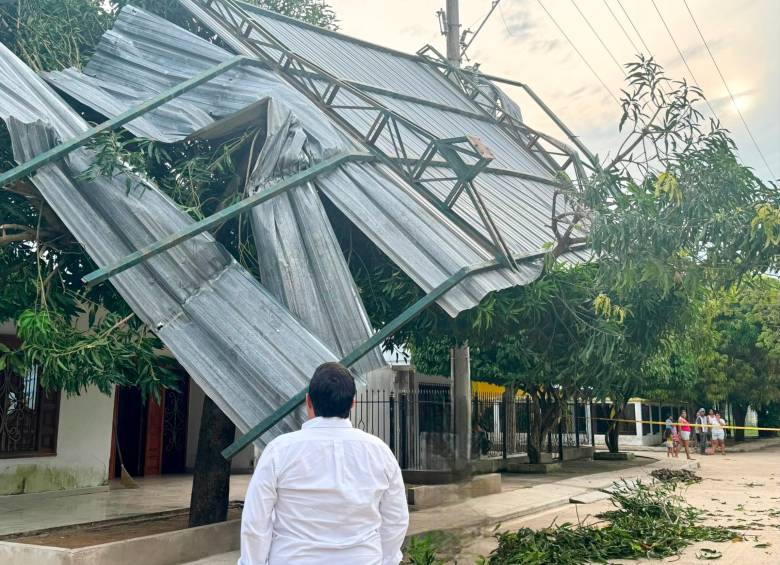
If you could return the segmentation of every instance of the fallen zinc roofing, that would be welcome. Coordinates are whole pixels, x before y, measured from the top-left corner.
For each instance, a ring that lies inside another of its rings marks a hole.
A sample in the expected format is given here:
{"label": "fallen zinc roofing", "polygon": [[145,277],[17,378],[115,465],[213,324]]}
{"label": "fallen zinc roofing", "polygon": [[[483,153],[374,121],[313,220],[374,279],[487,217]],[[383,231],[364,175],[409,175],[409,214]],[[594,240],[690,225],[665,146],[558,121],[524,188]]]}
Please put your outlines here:
{"label": "fallen zinc roofing", "polygon": [[[300,413],[291,416],[316,365],[335,358],[353,366],[359,378],[384,364],[377,345],[433,301],[451,316],[476,305],[487,293],[532,281],[539,275],[546,246],[555,239],[550,228],[560,170],[579,163],[577,153],[557,143],[568,159],[560,166],[538,141],[551,139],[522,125],[518,108],[492,83],[482,80],[469,92],[468,78],[426,57],[400,54],[229,0],[180,0],[232,53],[131,5],[124,8],[83,72],[73,69],[43,75],[52,86],[110,118],[92,130],[54,91],[4,47],[0,45],[0,117],[7,123],[20,167],[0,177],[0,185],[38,169],[30,179],[101,269],[84,278],[93,284],[109,278],[140,318],[151,326],[192,377],[247,436],[230,451],[231,455],[270,428],[267,438],[300,425]],[[95,154],[82,146],[97,130],[124,127],[135,135],[167,143],[196,138],[218,141],[242,131],[256,130],[246,154],[245,199],[198,223],[146,179],[119,177],[85,180],[80,174],[90,166]],[[371,325],[322,203],[325,197],[427,293],[425,297],[378,332]],[[251,213],[262,285],[206,233],[212,226],[245,210]],[[569,260],[583,259],[579,251],[569,250]]]}

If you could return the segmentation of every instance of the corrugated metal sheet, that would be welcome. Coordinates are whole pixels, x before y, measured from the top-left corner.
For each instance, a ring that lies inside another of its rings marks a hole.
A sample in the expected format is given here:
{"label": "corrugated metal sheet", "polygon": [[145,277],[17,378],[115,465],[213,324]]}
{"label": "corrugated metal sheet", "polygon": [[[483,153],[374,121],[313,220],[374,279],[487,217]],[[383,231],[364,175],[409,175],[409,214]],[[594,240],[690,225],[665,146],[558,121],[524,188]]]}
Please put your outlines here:
{"label": "corrugated metal sheet", "polygon": [[[507,134],[498,123],[482,111],[457,88],[421,58],[400,53],[290,19],[242,2],[241,7],[289,49],[322,67],[339,79],[381,88],[421,100],[419,102],[364,90],[374,100],[443,139],[472,134],[477,136],[495,155],[492,167],[554,180],[554,175],[540,163],[539,159]],[[555,239],[550,227],[554,189],[551,185],[518,178],[509,174],[483,173],[477,177],[477,185],[497,227],[513,252],[520,253],[537,250]],[[213,18],[192,0],[181,0],[184,5],[216,31],[236,52],[251,54]],[[464,195],[456,202],[455,211],[483,233],[488,234],[469,198]],[[376,115],[360,110],[340,109],[339,114],[363,131],[367,131]],[[409,155],[417,157],[425,150],[425,144],[412,136],[405,136]],[[426,104],[425,100],[485,116],[480,119]],[[357,102],[357,98],[341,89],[337,97],[337,104],[348,106]],[[519,108],[494,86],[508,112],[520,116]],[[389,137],[380,137],[376,143],[382,151],[392,155],[394,148]],[[442,183],[425,183],[440,196],[446,196],[450,186]],[[579,258],[576,253],[568,259]],[[222,10],[218,2],[215,9]]]}
{"label": "corrugated metal sheet", "polygon": [[[371,238],[384,253],[399,266],[427,292],[431,290],[464,265],[473,265],[492,259],[489,253],[477,245],[403,181],[389,167],[354,163],[342,167],[338,170],[318,177],[316,183],[353,223]],[[526,284],[536,279],[541,274],[541,262],[522,264],[518,271],[502,269],[470,277],[447,293],[445,302],[439,301],[439,305],[453,316],[478,304],[485,295],[494,290]]]}
{"label": "corrugated metal sheet", "polygon": [[[306,385],[315,367],[338,357],[313,336],[211,237],[204,233],[112,279],[113,284],[141,319],[152,327],[193,378],[243,431],[249,428]],[[36,173],[32,180],[46,200],[98,265],[106,265],[187,225],[193,221],[154,186],[137,186],[128,192],[124,177],[74,181],[93,159],[91,151],[82,148],[70,154],[64,163],[46,166]],[[68,139],[89,128],[87,124],[4,46],[0,45],[0,117],[8,124],[17,161],[28,160],[62,139]],[[280,423],[275,432],[294,430],[300,422],[300,415]]]}
{"label": "corrugated metal sheet", "polygon": [[[365,43],[260,9],[250,4],[242,4],[242,8],[251,14],[282,43],[295,52],[340,78],[420,98],[461,109],[475,111],[475,106],[441,75],[427,66],[419,63],[414,57],[406,56],[384,49],[370,47]],[[183,4],[190,8],[194,3],[189,0],[183,0]]]}
{"label": "corrugated metal sheet", "polygon": [[[253,194],[286,173],[304,168],[310,163],[352,149],[345,139],[322,118],[314,121],[311,102],[267,70],[246,68],[233,71],[130,123],[127,127],[137,135],[165,141],[175,141],[188,136],[215,137],[259,125],[263,134],[254,145],[261,150],[253,156],[252,173],[247,175],[246,194]],[[344,356],[372,335],[370,323],[338,242],[313,185],[303,185],[251,211],[259,268],[264,285],[311,331],[340,356]],[[70,95],[110,117],[118,114],[231,57],[228,53],[161,18],[129,6],[120,13],[114,28],[104,35],[83,74],[73,69],[46,74],[48,80]],[[367,372],[386,365],[378,347],[355,364],[358,371]],[[300,115],[308,123],[310,135],[302,130]],[[217,118],[226,118],[218,126],[211,126]],[[261,98],[266,103],[254,107]]]}
{"label": "corrugated metal sheet", "polygon": [[[424,290],[431,290],[462,267],[490,259],[489,253],[428,203],[419,198],[409,186],[386,170],[377,169],[370,175],[348,166],[344,175],[335,175],[343,184],[328,179],[317,184],[345,214],[381,248]],[[115,27],[107,33],[85,71],[93,76],[85,77],[76,71],[48,74],[47,79],[81,102],[114,115],[226,59],[228,53],[155,16],[128,6],[122,11]],[[129,129],[138,135],[150,135],[161,129],[177,133],[177,140],[194,133],[201,122],[190,118],[198,110],[216,117],[230,115],[263,97],[270,97],[279,108],[290,108],[306,134],[306,154],[315,160],[350,147],[346,137],[337,131],[325,115],[304,96],[268,71],[255,69],[231,74],[230,79],[204,85],[186,94],[178,112],[180,98],[162,106],[166,113],[131,122]],[[295,209],[304,210],[312,201],[298,202],[291,208],[282,200],[257,209],[255,226],[258,248],[267,251],[269,241],[287,242],[285,253],[272,257],[261,253],[261,261],[281,267],[264,274],[273,289],[282,284],[283,262],[287,256],[300,257],[301,244],[308,236],[300,231],[296,236],[287,225],[285,238],[280,238],[275,230],[281,223],[265,213],[269,210],[288,219]],[[489,292],[528,282],[538,276],[540,268],[537,264],[517,273],[506,270],[476,276],[449,292],[437,303],[451,315],[474,306]],[[275,175],[273,166],[254,181],[253,186],[259,186]],[[306,280],[337,280],[333,277],[317,275],[314,268]],[[308,284],[297,278],[286,282],[289,290],[295,290],[294,284]],[[294,307],[297,298],[291,296],[284,302]],[[117,99],[112,93],[122,89],[123,99]],[[292,192],[297,195],[307,190],[303,187]],[[368,204],[382,200],[381,207]]]}

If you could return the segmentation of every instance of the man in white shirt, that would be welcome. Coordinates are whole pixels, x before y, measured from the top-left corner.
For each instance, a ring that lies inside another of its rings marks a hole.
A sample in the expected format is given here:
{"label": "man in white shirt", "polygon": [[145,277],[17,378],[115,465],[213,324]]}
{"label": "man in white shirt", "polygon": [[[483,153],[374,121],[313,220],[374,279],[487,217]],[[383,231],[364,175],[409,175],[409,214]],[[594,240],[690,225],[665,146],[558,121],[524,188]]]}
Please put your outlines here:
{"label": "man in white shirt", "polygon": [[242,517],[240,565],[397,565],[402,559],[401,548],[408,525],[408,511],[402,474],[394,456],[383,440],[352,427],[348,414],[354,405],[356,390],[353,378],[345,367],[337,363],[325,363],[315,370],[305,402],[309,419],[299,431],[277,437],[264,449],[247,491]]}

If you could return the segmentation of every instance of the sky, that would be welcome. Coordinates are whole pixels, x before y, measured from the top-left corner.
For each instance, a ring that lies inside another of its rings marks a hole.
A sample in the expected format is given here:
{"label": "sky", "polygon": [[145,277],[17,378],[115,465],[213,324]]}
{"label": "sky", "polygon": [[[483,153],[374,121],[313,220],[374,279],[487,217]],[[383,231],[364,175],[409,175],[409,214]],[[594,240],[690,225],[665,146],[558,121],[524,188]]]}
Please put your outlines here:
{"label": "sky", "polygon": [[[611,93],[619,98],[624,76],[621,70],[575,7],[579,7],[619,64],[635,60],[634,44],[645,52],[640,36],[671,79],[686,79],[702,88],[722,125],[731,131],[741,159],[765,180],[780,179],[780,17],[780,0],[686,0],[768,165],[768,169],[749,136],[682,0],[654,0],[695,78],[691,77],[651,0],[502,0],[469,50],[469,63],[479,62],[481,71],[518,80],[531,86],[579,137],[603,159],[614,154],[622,138],[617,128],[621,112]],[[326,0],[338,15],[340,32],[410,53],[429,43],[444,53],[444,38],[440,33],[436,14],[446,0]],[[520,104],[529,125],[563,138],[521,91],[510,87],[506,91]],[[474,30],[490,8],[492,0],[460,0],[462,26]],[[605,83],[605,89],[539,4],[546,8]],[[626,34],[607,8],[615,14]],[[710,111],[704,105],[701,109],[708,116]]]}

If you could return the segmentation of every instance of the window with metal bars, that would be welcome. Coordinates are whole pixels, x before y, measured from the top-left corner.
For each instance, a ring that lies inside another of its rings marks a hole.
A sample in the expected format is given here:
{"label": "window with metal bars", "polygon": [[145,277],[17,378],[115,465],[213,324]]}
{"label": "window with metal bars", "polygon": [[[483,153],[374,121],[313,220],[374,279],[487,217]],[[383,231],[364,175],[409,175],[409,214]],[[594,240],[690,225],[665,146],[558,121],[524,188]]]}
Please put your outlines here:
{"label": "window with metal bars", "polygon": [[46,391],[41,387],[39,367],[34,367],[19,375],[7,366],[0,373],[0,458],[29,457],[55,455],[59,412],[60,391]]}

